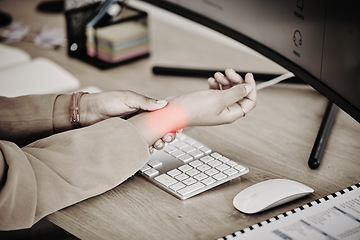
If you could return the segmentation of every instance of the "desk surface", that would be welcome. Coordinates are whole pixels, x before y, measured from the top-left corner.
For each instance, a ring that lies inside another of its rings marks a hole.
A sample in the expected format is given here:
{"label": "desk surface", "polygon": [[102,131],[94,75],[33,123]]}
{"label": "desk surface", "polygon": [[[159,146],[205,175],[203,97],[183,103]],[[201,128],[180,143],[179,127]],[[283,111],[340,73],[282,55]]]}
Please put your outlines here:
{"label": "desk surface", "polygon": [[[197,127],[184,130],[187,134],[234,160],[249,167],[250,173],[183,202],[136,175],[117,187],[101,195],[79,203],[48,216],[49,220],[80,238],[87,239],[127,239],[132,238],[145,239],[215,239],[236,231],[347,187],[360,181],[359,171],[360,167],[360,125],[341,110],[338,114],[321,165],[317,170],[310,170],[307,163],[327,102],[325,98],[308,86],[281,84],[258,92],[258,105],[249,115],[233,124],[213,127]],[[155,64],[166,64],[172,66],[218,68],[230,67],[243,71],[252,71],[280,73],[285,70],[266,59],[258,57],[231,44],[221,44],[219,41],[170,24],[160,18],[150,17],[152,53],[149,58],[104,71],[67,56],[65,47],[55,50],[42,49],[29,42],[20,42],[12,45],[25,49],[32,57],[42,56],[49,58],[65,68],[80,80],[82,87],[95,86],[105,90],[120,89],[129,89],[160,99],[170,95],[178,95],[208,87],[205,79],[158,76],[151,74],[151,67]],[[315,193],[307,197],[259,214],[247,215],[238,212],[232,205],[232,199],[238,192],[255,183],[272,178],[286,178],[299,181],[315,189]],[[52,15],[37,13],[35,7],[38,1],[18,0],[16,4],[9,0],[2,0],[0,4],[0,8],[13,14],[14,21],[23,21],[36,25],[66,27],[63,14]]]}

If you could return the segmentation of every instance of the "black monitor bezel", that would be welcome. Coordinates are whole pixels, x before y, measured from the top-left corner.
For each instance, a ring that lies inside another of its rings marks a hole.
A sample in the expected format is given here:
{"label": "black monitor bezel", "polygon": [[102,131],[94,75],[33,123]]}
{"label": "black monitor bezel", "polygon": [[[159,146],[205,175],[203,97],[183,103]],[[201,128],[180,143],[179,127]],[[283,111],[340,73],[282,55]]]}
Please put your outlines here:
{"label": "black monitor bezel", "polygon": [[249,47],[294,73],[296,77],[305,81],[316,90],[338,106],[358,122],[360,123],[360,110],[355,106],[325,84],[320,80],[287,58],[277,52],[255,40],[229,27],[191,10],[171,2],[160,0],[142,0],[144,1],[169,11],[186,18],[210,28],[227,36]]}

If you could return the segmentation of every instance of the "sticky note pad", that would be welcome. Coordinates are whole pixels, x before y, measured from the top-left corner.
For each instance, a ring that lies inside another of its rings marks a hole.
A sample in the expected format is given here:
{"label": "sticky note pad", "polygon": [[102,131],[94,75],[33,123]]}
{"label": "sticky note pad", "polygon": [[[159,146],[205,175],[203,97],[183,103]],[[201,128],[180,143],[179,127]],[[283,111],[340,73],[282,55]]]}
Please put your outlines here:
{"label": "sticky note pad", "polygon": [[133,21],[129,21],[116,24],[101,28],[96,29],[97,47],[97,57],[102,60],[108,62],[112,63],[116,63],[140,56],[148,54],[150,51],[149,42],[148,31],[147,27],[143,24],[139,22]]}

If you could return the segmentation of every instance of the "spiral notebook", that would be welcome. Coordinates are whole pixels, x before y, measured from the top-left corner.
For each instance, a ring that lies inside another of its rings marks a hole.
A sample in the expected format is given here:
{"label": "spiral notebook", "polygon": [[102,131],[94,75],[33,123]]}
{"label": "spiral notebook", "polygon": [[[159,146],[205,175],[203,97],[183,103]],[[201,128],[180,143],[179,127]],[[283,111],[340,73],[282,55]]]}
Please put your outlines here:
{"label": "spiral notebook", "polygon": [[360,183],[355,185],[312,202],[290,211],[251,226],[247,228],[223,237],[222,239],[228,240],[233,239],[256,239],[279,240],[322,239],[328,239],[335,240],[339,239],[352,240],[360,240]]}

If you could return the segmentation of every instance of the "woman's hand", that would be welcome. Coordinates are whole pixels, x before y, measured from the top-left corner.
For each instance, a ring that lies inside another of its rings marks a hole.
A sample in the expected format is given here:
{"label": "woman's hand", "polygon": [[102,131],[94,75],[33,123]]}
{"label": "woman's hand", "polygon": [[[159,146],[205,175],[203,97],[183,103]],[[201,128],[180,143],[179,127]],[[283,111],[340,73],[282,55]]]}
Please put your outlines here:
{"label": "woman's hand", "polygon": [[192,126],[216,125],[221,124],[231,123],[241,117],[243,117],[253,109],[256,105],[257,94],[255,81],[251,73],[246,74],[245,80],[232,69],[225,70],[226,76],[220,73],[216,73],[213,78],[208,79],[210,90],[197,92],[178,97],[169,102],[169,106],[177,105],[186,112],[187,125]]}
{"label": "woman's hand", "polygon": [[[217,125],[231,123],[248,113],[256,106],[256,85],[252,74],[247,74],[244,80],[238,75],[233,75],[229,74],[227,77],[228,84],[220,83],[226,85],[231,85],[223,90],[214,86],[210,86],[210,90],[199,91],[170,99],[168,105],[162,109],[152,112],[147,112],[139,114],[129,119],[143,134],[148,143],[153,144],[155,141],[169,132],[174,132],[182,128],[189,126],[200,126]],[[221,77],[215,74],[214,83],[222,81]],[[236,77],[240,81],[235,81]]]}
{"label": "woman's hand", "polygon": [[[80,126],[88,126],[109,118],[114,117],[128,118],[137,113],[144,111],[152,111],[160,109],[166,106],[168,102],[165,100],[156,100],[134,92],[126,90],[127,91],[116,91],[96,93],[83,95],[80,102],[81,117],[80,122]],[[166,143],[172,142],[176,137],[176,133],[170,133],[166,134],[161,138],[156,141],[153,145],[149,147],[149,151],[152,153],[155,149],[160,150],[164,147]]]}
{"label": "woman's hand", "polygon": [[132,91],[126,90],[124,91],[117,91],[103,92],[83,95],[80,102],[80,117],[81,115],[80,124],[82,126],[88,126],[103,120],[113,117],[117,117],[126,118],[137,112],[142,111],[152,111],[160,109],[167,105],[167,100],[156,100],[134,92]]}

